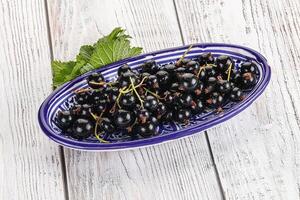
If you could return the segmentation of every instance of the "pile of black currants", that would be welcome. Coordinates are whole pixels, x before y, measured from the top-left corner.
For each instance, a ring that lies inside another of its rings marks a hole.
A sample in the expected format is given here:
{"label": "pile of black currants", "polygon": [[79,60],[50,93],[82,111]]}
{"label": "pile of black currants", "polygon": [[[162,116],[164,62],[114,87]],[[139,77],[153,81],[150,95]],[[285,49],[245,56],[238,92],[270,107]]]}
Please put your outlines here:
{"label": "pile of black currants", "polygon": [[256,64],[252,62],[243,62],[239,63],[239,67],[234,67],[237,65],[231,57],[224,55],[219,56],[216,58],[210,53],[205,53],[194,59],[181,58],[175,63],[171,63],[163,65],[159,65],[153,60],[149,60],[142,65],[139,71],[133,70],[126,64],[122,66],[118,69],[118,77],[116,81],[107,83],[101,73],[93,73],[87,78],[87,82],[90,88],[75,91],[76,95],[76,103],[70,110],[58,112],[56,119],[57,126],[62,129],[63,133],[75,139],[82,140],[90,137],[94,135],[100,142],[107,142],[103,137],[120,131],[134,139],[156,136],[158,125],[163,122],[175,121],[179,123],[189,124],[189,120],[193,115],[212,110],[218,112],[222,112],[222,106],[229,101],[241,101],[244,97],[244,91],[253,88],[257,81],[258,75],[258,68]]}

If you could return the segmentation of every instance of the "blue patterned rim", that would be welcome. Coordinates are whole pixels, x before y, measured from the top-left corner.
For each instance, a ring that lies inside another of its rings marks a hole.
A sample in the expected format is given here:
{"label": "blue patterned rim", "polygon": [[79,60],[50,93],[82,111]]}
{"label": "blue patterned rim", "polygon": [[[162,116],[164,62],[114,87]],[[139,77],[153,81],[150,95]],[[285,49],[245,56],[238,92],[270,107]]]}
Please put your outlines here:
{"label": "blue patterned rim", "polygon": [[[60,134],[53,122],[54,114],[60,109],[65,109],[66,105],[73,94],[72,91],[75,89],[88,87],[85,81],[86,77],[92,73],[92,71],[80,76],[73,80],[64,84],[64,85],[52,92],[41,105],[38,115],[39,124],[44,133],[50,138],[56,142],[70,148],[88,150],[116,150],[139,147],[151,145],[160,143],[191,135],[205,130],[223,122],[233,117],[248,107],[256,99],[262,94],[269,82],[271,77],[271,70],[265,58],[258,52],[249,48],[237,45],[217,43],[198,44],[193,44],[193,47],[186,57],[192,58],[204,52],[211,52],[215,55],[222,54],[229,55],[238,60],[252,60],[258,64],[260,73],[257,85],[249,92],[244,100],[227,108],[223,114],[210,113],[203,117],[201,123],[199,124],[183,127],[181,129],[173,131],[169,133],[156,136],[149,138],[130,141],[125,141],[113,143],[100,143],[88,141],[78,141]],[[121,65],[127,63],[133,68],[138,68],[139,65],[149,59],[154,59],[159,63],[165,63],[177,60],[190,45],[172,48],[153,52],[121,60],[94,71],[102,72],[105,78],[111,79],[115,76],[117,68]]]}

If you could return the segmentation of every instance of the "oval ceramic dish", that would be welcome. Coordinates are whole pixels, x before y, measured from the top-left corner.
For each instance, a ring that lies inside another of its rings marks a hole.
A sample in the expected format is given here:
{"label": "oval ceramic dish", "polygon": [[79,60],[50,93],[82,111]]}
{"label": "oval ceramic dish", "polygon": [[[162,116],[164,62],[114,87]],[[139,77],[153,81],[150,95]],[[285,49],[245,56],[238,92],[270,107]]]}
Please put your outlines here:
{"label": "oval ceramic dish", "polygon": [[[265,58],[257,52],[249,48],[236,45],[224,44],[217,44],[211,43],[209,44],[194,44],[192,50],[185,56],[188,58],[193,58],[205,52],[212,52],[213,56],[224,55],[231,56],[237,63],[235,67],[238,68],[241,61],[251,60],[257,64],[259,69],[258,81],[254,88],[246,92],[246,97],[243,101],[235,103],[229,102],[223,106],[224,112],[218,114],[214,111],[210,111],[194,116],[191,120],[189,125],[184,125],[175,123],[161,124],[159,127],[159,134],[153,137],[144,139],[132,140],[126,136],[122,136],[122,134],[116,134],[113,138],[110,136],[104,136],[110,143],[100,143],[96,138],[92,137],[82,141],[79,141],[63,135],[60,130],[55,124],[55,116],[58,111],[67,109],[73,105],[74,99],[74,95],[73,91],[80,88],[88,88],[85,78],[93,72],[87,73],[65,84],[61,87],[55,90],[42,104],[39,110],[38,117],[41,128],[48,137],[60,144],[64,146],[76,149],[91,150],[118,150],[130,148],[141,147],[160,143],[180,138],[194,134],[226,121],[242,111],[250,105],[264,90],[269,82],[271,75],[270,68]],[[101,72],[104,76],[106,80],[115,80],[117,69],[122,65],[126,63],[134,69],[138,69],[142,63],[150,59],[154,59],[157,63],[161,64],[173,62],[182,56],[189,46],[184,46],[173,48],[145,54],[116,62],[101,68],[95,71]]]}

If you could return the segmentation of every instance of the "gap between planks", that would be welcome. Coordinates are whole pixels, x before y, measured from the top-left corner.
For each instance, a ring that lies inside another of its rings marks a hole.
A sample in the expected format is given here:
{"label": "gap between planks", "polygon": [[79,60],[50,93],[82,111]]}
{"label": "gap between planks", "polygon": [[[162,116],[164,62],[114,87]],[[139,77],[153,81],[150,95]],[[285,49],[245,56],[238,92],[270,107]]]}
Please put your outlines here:
{"label": "gap between planks", "polygon": [[[64,196],[66,200],[69,200],[68,181],[66,171],[66,164],[65,160],[64,147],[60,145],[59,146],[59,159],[61,163],[61,167],[63,186]],[[50,52],[50,58],[52,62],[54,59],[53,53],[53,49],[52,42],[50,25],[49,20],[49,13],[47,0],[44,0],[45,16],[46,24],[47,28],[48,44]]]}
{"label": "gap between planks", "polygon": [[[215,160],[211,146],[208,135],[208,132],[205,130],[204,132],[206,140],[206,141],[210,155],[212,162],[216,177],[218,185],[219,185],[219,189],[221,194],[222,199],[225,200],[226,200],[225,195],[225,194],[221,181],[219,173],[216,165]],[[181,38],[183,45],[187,44],[185,42],[183,33],[181,24],[179,18],[179,16],[176,3],[175,0],[173,0],[174,9],[176,14],[176,18],[178,25],[181,37]]]}

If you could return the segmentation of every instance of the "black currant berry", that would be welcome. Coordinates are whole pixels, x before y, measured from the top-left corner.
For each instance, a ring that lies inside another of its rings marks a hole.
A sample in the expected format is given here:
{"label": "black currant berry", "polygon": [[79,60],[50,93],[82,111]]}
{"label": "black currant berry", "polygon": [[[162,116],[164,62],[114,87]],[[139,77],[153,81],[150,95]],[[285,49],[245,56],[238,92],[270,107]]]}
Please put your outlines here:
{"label": "black currant berry", "polygon": [[125,128],[129,127],[134,121],[134,116],[132,112],[125,110],[120,109],[120,110],[117,111],[114,115],[114,123],[117,127],[122,129]]}
{"label": "black currant berry", "polygon": [[231,66],[231,69],[234,68],[234,63],[232,59],[228,56],[224,55],[220,55],[222,56],[217,57],[216,62],[218,71],[221,73],[225,73]]}
{"label": "black currant berry", "polygon": [[105,85],[105,81],[103,75],[100,73],[95,73],[91,74],[89,77],[88,75],[87,82],[88,84],[91,88],[96,89],[101,88]]}
{"label": "black currant berry", "polygon": [[229,96],[232,101],[238,101],[242,100],[243,96],[243,94],[241,89],[237,87],[233,88]]}
{"label": "black currant berry", "polygon": [[178,121],[180,123],[184,123],[188,122],[188,121],[191,116],[191,112],[187,109],[181,109],[176,112],[175,113],[175,117],[176,121]]}
{"label": "black currant berry", "polygon": [[158,101],[157,100],[154,96],[149,95],[145,97],[144,106],[145,108],[152,112],[154,112],[156,109],[158,105]]}
{"label": "black currant berry", "polygon": [[210,52],[205,53],[201,54],[198,58],[198,61],[201,67],[202,66],[208,64],[213,64],[214,62],[214,58]]}
{"label": "black currant berry", "polygon": [[58,112],[56,120],[57,124],[59,127],[60,128],[65,131],[66,130],[71,126],[74,120],[74,117],[70,111],[62,111]]}
{"label": "black currant berry", "polygon": [[89,120],[88,119],[84,119],[80,118],[75,121],[72,127],[72,132],[71,137],[72,137],[79,140],[85,139],[89,137],[93,134],[94,130],[94,123],[93,123]]}
{"label": "black currant berry", "polygon": [[154,124],[150,122],[148,122],[144,124],[138,124],[134,126],[133,132],[134,132],[145,138],[148,137],[155,135],[157,126]]}
{"label": "black currant berry", "polygon": [[123,65],[119,68],[117,74],[118,72],[118,76],[120,76],[125,73],[127,72],[131,72],[132,71],[130,67],[128,66],[130,65],[125,64]]}
{"label": "black currant berry", "polygon": [[150,74],[154,74],[158,71],[158,67],[155,61],[153,60],[149,60],[147,61],[143,64],[141,68],[142,68],[142,72],[146,72]]}
{"label": "black currant berry", "polygon": [[180,83],[179,89],[182,91],[192,91],[197,87],[198,81],[197,77],[194,74],[190,73],[186,73],[182,74],[179,78],[179,85]]}
{"label": "black currant berry", "polygon": [[258,68],[256,64],[252,62],[244,62],[243,64],[242,62],[240,69],[242,74],[250,72],[251,73],[257,75],[259,74],[259,72]]}

